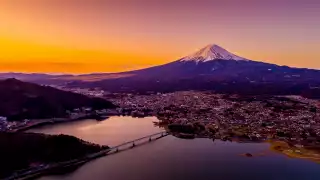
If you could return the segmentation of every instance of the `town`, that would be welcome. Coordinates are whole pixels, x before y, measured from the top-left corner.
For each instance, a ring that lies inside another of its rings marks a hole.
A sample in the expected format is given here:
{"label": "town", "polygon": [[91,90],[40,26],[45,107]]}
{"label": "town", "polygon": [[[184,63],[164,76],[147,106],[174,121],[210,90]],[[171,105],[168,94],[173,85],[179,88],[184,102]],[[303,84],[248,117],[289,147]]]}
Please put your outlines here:
{"label": "town", "polygon": [[163,93],[157,93],[146,95],[120,94],[107,95],[107,98],[120,107],[122,111],[131,112],[131,115],[150,116],[156,116],[165,123],[171,125],[177,125],[190,126],[194,128],[181,128],[192,130],[196,129],[200,134],[222,139],[235,138],[235,137],[249,140],[262,141],[270,139],[286,140],[294,144],[305,145],[319,145],[320,141],[320,117],[317,111],[319,111],[319,101],[308,99],[298,96],[247,96],[231,95],[215,94],[211,92],[183,91],[184,92]]}
{"label": "town", "polygon": [[50,123],[61,122],[86,118],[91,118],[93,114],[103,117],[114,116],[130,116],[137,117],[156,116],[164,124],[171,128],[170,130],[180,130],[183,132],[227,140],[239,138],[238,139],[250,141],[264,141],[270,139],[284,140],[296,145],[318,146],[320,143],[320,120],[319,101],[298,96],[247,96],[218,94],[208,91],[185,91],[166,93],[159,93],[151,92],[147,94],[113,93],[106,92],[100,89],[86,89],[74,88],[54,87],[66,91],[70,91],[92,97],[102,97],[110,101],[118,107],[114,109],[93,110],[89,107],[85,107],[67,112],[68,116],[63,118],[55,118],[47,120],[27,120],[16,122],[7,121],[6,117],[0,117],[0,130],[7,131],[50,122]]}

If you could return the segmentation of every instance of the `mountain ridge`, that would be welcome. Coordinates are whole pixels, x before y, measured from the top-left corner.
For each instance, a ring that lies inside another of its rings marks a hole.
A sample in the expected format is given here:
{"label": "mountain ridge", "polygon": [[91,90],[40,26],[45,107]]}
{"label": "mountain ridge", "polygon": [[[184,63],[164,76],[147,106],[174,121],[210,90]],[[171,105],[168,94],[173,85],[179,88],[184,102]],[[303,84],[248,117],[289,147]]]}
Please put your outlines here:
{"label": "mountain ridge", "polygon": [[2,102],[0,105],[0,115],[8,118],[11,120],[34,119],[39,119],[57,117],[62,117],[66,115],[66,110],[72,110],[76,108],[87,107],[91,107],[95,109],[106,108],[111,108],[115,107],[112,103],[108,101],[103,99],[86,97],[86,96],[60,90],[50,87],[46,86],[42,86],[35,84],[27,82],[23,82],[19,80],[11,78],[12,79],[0,80],[0,101]]}
{"label": "mountain ridge", "polygon": [[86,88],[99,87],[111,92],[135,92],[158,91],[199,90],[212,90],[221,93],[265,94],[290,94],[294,95],[307,94],[311,94],[310,97],[320,97],[320,70],[301,68],[297,68],[256,61],[243,58],[227,51],[218,45],[209,45],[190,55],[169,63],[138,70],[116,73],[106,73],[91,75],[69,76],[60,77],[56,76],[50,79],[43,79],[37,82],[58,83],[71,87],[84,87]]}
{"label": "mountain ridge", "polygon": [[138,70],[118,73],[122,75],[128,75],[121,78],[113,79],[104,79],[94,82],[84,83],[80,81],[71,83],[70,86],[81,87],[101,87],[108,91],[115,92],[147,92],[151,91],[155,92],[159,91],[164,92],[187,90],[211,90],[219,93],[223,93],[257,95],[263,94],[274,95],[302,95],[313,98],[320,98],[320,82],[320,70],[301,68],[297,68],[256,61],[251,60],[237,56],[223,49],[222,54],[216,51],[218,46],[214,45],[209,45],[184,59],[180,59],[166,64]]}

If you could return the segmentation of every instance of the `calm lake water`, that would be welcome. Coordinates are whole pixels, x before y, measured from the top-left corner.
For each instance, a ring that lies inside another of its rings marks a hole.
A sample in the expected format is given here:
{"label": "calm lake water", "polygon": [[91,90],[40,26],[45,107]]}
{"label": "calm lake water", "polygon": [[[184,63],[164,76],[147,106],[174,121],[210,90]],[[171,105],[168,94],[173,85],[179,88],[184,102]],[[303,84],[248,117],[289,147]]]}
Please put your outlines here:
{"label": "calm lake water", "polygon": [[[320,165],[311,161],[289,158],[283,155],[269,151],[269,144],[263,143],[237,143],[233,142],[213,141],[209,139],[203,139],[185,140],[170,136],[155,141],[135,148],[89,162],[70,174],[55,176],[46,176],[39,179],[42,180],[106,180],[201,180],[297,180],[320,180]],[[91,142],[112,146],[147,135],[163,131],[163,129],[153,126],[153,121],[158,121],[155,117],[139,119],[128,117],[112,117],[106,121],[87,120],[55,125],[51,125],[29,130],[29,132],[34,132],[50,134],[65,134],[72,135]],[[255,157],[249,158],[240,155],[244,153],[252,153]]]}

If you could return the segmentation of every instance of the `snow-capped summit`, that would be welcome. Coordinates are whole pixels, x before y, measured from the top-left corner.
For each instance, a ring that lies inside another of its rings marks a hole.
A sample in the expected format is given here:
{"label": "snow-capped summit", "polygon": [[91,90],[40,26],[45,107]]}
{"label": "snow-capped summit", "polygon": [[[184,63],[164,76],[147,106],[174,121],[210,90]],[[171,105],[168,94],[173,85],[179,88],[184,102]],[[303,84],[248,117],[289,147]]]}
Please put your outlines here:
{"label": "snow-capped summit", "polygon": [[233,60],[240,61],[244,60],[247,61],[247,59],[240,57],[232,53],[231,53],[219,46],[214,44],[211,44],[201,49],[197,52],[181,59],[180,61],[189,61],[204,62],[214,60],[218,60],[216,59],[223,60]]}

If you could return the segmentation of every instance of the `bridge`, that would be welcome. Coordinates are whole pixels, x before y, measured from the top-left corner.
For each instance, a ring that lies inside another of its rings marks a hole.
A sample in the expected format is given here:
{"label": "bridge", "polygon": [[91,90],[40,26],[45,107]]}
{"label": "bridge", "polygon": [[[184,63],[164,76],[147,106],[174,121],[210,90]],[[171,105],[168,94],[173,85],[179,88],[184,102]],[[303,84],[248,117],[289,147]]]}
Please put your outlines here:
{"label": "bridge", "polygon": [[91,158],[93,158],[101,156],[104,156],[117,153],[126,150],[131,149],[137,146],[152,142],[153,141],[154,141],[169,135],[169,133],[165,131],[161,132],[160,132],[146,136],[136,139],[132,140],[104,150],[97,153],[91,154],[86,157]]}
{"label": "bridge", "polygon": [[140,138],[127,142],[121,144],[113,147],[109,149],[108,154],[116,153],[123,150],[130,148],[132,148],[138,145],[141,145],[146,143],[151,142],[154,140],[156,140],[164,137],[168,135],[169,135],[169,133],[165,131],[163,132],[161,132],[146,136]]}
{"label": "bridge", "polygon": [[121,144],[101,151],[96,153],[91,154],[81,158],[72,160],[69,161],[56,163],[39,167],[29,168],[24,170],[18,171],[11,176],[7,178],[4,179],[6,180],[23,180],[30,179],[41,176],[42,175],[48,173],[50,174],[51,171],[56,169],[60,169],[78,166],[97,158],[117,153],[126,150],[131,149],[137,146],[152,142],[159,139],[169,135],[169,133],[165,131],[153,134],[136,139],[126,142]]}

